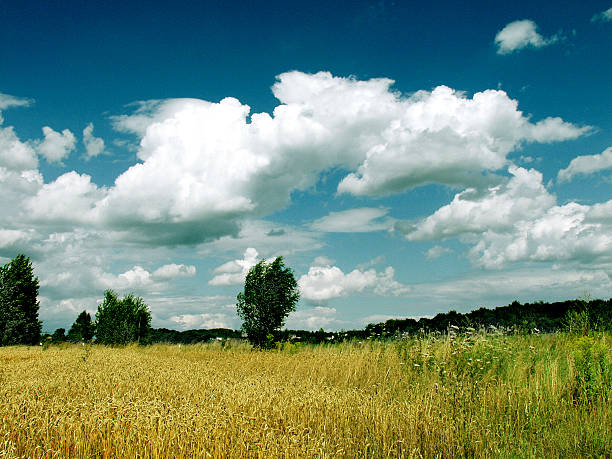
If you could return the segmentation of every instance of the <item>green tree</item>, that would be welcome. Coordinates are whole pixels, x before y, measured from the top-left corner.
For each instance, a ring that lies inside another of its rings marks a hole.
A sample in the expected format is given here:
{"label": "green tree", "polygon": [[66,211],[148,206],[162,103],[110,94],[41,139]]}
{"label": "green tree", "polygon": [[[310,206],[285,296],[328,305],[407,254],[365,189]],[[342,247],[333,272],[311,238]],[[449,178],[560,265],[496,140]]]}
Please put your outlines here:
{"label": "green tree", "polygon": [[95,325],[92,321],[91,315],[84,310],[79,315],[71,327],[68,333],[67,339],[70,341],[90,341],[93,337],[95,333]]}
{"label": "green tree", "polygon": [[38,319],[39,303],[37,299],[39,286],[38,278],[34,276],[32,263],[29,258],[22,254],[19,254],[7,264],[0,267],[0,345],[27,344],[37,344],[40,339],[42,324]]}
{"label": "green tree", "polygon": [[66,341],[65,330],[64,328],[59,328],[55,330],[55,332],[51,335],[51,339],[53,343],[58,343]]}
{"label": "green tree", "polygon": [[295,310],[295,306],[299,298],[299,293],[294,275],[291,269],[285,266],[282,257],[277,257],[273,262],[267,263],[263,259],[249,270],[245,280],[244,291],[237,295],[237,314],[243,321],[242,328],[252,345],[259,348],[268,348],[273,340],[274,334],[278,332],[283,325],[288,314]]}
{"label": "green tree", "polygon": [[143,299],[130,294],[122,299],[118,298],[115,292],[108,290],[105,293],[104,302],[98,306],[96,317],[96,341],[102,344],[125,344],[133,342],[138,342],[146,345],[149,341],[151,326],[151,315],[149,310]]}

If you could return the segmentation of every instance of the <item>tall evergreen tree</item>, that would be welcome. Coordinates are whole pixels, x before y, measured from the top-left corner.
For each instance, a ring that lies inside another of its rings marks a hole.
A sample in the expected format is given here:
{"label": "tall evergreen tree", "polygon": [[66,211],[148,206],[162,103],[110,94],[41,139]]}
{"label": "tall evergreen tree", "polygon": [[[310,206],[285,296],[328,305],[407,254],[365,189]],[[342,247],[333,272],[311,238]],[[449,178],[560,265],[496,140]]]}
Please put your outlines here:
{"label": "tall evergreen tree", "polygon": [[39,284],[38,278],[34,276],[32,263],[29,258],[22,254],[18,254],[9,264],[0,267],[0,345],[27,344],[35,344],[39,342],[42,327],[42,323],[38,319],[39,303],[37,299]]}

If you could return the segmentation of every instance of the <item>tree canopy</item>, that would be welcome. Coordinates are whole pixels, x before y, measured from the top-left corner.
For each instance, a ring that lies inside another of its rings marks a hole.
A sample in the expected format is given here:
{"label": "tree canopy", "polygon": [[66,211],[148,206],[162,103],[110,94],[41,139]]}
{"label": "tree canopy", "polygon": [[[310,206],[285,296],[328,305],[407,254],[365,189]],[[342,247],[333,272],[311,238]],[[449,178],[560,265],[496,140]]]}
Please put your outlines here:
{"label": "tree canopy", "polygon": [[91,315],[84,310],[79,315],[71,327],[66,338],[70,341],[91,341],[95,333],[95,325],[92,321]]}
{"label": "tree canopy", "polygon": [[144,344],[148,342],[151,328],[151,315],[149,310],[143,299],[130,294],[121,299],[118,298],[116,293],[110,289],[105,292],[104,302],[98,306],[96,317],[96,342],[103,344],[127,344],[133,342]]}
{"label": "tree canopy", "polygon": [[262,348],[269,347],[274,335],[283,325],[288,314],[295,310],[295,306],[299,298],[299,293],[294,275],[291,269],[285,266],[282,257],[277,257],[271,264],[263,260],[258,263],[249,270],[245,280],[244,291],[237,295],[237,314],[243,320],[242,329],[246,334],[249,340],[255,347]]}
{"label": "tree canopy", "polygon": [[34,276],[32,263],[29,258],[22,254],[19,254],[7,264],[0,267],[0,345],[25,344],[37,344],[40,339],[42,324],[38,319],[39,303],[37,299],[39,286],[38,278]]}

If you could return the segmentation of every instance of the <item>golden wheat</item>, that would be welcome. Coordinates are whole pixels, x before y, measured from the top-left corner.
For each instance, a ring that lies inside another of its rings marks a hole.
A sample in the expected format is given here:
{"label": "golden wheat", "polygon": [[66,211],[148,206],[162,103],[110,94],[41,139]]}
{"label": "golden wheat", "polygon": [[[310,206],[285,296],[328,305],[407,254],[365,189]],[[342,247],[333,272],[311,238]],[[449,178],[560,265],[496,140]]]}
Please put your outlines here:
{"label": "golden wheat", "polygon": [[287,345],[277,351],[255,352],[240,343],[183,346],[165,345],[117,348],[70,345],[52,346],[46,350],[32,347],[0,347],[0,457],[92,457],[103,458],[130,457],[424,457],[585,456],[610,457],[612,450],[612,411],[609,404],[611,355],[609,337],[603,335],[583,342],[569,336],[514,337],[481,335],[467,338],[427,338],[386,343],[369,342],[319,346]]}

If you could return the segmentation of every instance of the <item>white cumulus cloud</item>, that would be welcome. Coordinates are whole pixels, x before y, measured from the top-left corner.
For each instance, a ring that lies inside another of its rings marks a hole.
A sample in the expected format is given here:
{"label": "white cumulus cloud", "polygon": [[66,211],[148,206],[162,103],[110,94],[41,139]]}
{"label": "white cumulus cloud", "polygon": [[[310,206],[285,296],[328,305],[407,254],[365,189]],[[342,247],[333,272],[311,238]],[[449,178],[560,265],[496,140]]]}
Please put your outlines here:
{"label": "white cumulus cloud", "polygon": [[570,181],[575,175],[586,175],[605,170],[612,169],[612,147],[609,147],[600,154],[578,156],[571,161],[567,168],[560,170],[557,177],[559,182]]}
{"label": "white cumulus cloud", "polygon": [[528,47],[541,48],[557,42],[559,39],[556,35],[546,38],[541,35],[537,32],[537,26],[533,20],[518,20],[508,24],[495,35],[495,43],[498,48],[497,54],[508,54],[522,49]]}
{"label": "white cumulus cloud", "polygon": [[240,285],[244,283],[247,273],[258,261],[258,253],[256,249],[252,248],[247,248],[242,259],[230,261],[214,269],[215,276],[209,281],[209,285]]}
{"label": "white cumulus cloud", "polygon": [[54,182],[43,185],[38,191],[36,195],[25,200],[25,207],[28,212],[28,218],[49,223],[62,223],[67,225],[80,224],[87,225],[96,223],[93,213],[93,203],[104,196],[104,189],[100,189],[91,181],[91,177],[85,174],[81,175],[76,172],[72,171],[59,176]]}
{"label": "white cumulus cloud", "polygon": [[490,268],[501,268],[509,263],[574,261],[584,265],[596,265],[612,261],[612,206],[609,202],[595,205],[591,207],[573,202],[560,206],[556,204],[556,198],[547,191],[542,184],[542,175],[538,171],[512,167],[508,170],[513,175],[505,184],[491,188],[484,194],[469,190],[458,193],[451,203],[441,208],[433,214],[414,225],[395,225],[399,230],[404,232],[409,240],[434,240],[460,236],[465,242],[473,244],[468,254],[475,264]]}
{"label": "white cumulus cloud", "polygon": [[195,266],[180,264],[176,264],[172,263],[172,264],[163,265],[155,270],[152,274],[153,278],[157,280],[165,281],[183,277],[191,277],[195,276],[196,272]]}
{"label": "white cumulus cloud", "polygon": [[451,203],[439,209],[432,215],[422,220],[415,225],[404,229],[409,240],[437,240],[453,237],[467,233],[481,233],[487,231],[503,231],[513,228],[516,222],[538,217],[555,203],[555,197],[550,195],[542,184],[542,174],[534,169],[528,170],[514,166],[508,169],[512,176],[505,184],[490,188],[483,195],[473,188],[457,193]]}
{"label": "white cumulus cloud", "polygon": [[489,268],[500,268],[512,262],[532,261],[545,262],[576,261],[585,265],[595,265],[612,260],[612,226],[609,220],[606,224],[588,219],[590,207],[574,203],[570,203],[563,206],[553,206],[536,219],[517,221],[511,231],[505,233],[492,231],[485,232],[478,243],[470,250],[470,256],[479,264]]}
{"label": "white cumulus cloud", "polygon": [[29,170],[35,170],[38,166],[38,161],[35,153],[31,146],[21,141],[15,133],[13,128],[10,126],[4,128],[0,127],[0,167],[6,170],[16,171]]}
{"label": "white cumulus cloud", "polygon": [[85,159],[87,160],[97,156],[103,153],[105,147],[103,139],[93,136],[93,130],[94,128],[93,123],[89,123],[83,130],[83,142],[86,148],[86,152]]}
{"label": "white cumulus cloud", "polygon": [[44,138],[42,141],[36,142],[36,151],[41,155],[45,157],[47,161],[54,163],[60,163],[76,148],[76,139],[70,130],[65,129],[60,133],[47,126],[42,128]]}
{"label": "white cumulus cloud", "polygon": [[373,269],[363,271],[356,269],[346,275],[338,266],[311,266],[307,274],[301,276],[298,283],[302,298],[316,302],[324,302],[334,298],[342,297],[361,292],[367,289],[379,295],[392,295],[397,296],[405,293],[410,289],[394,279],[394,271],[393,267],[388,267],[382,272],[377,272]]}
{"label": "white cumulus cloud", "polygon": [[[115,128],[139,135],[138,157],[141,161],[118,176],[112,187],[89,191],[80,196],[80,210],[90,208],[87,218],[91,225],[121,232],[125,240],[156,245],[194,244],[229,236],[238,236],[243,221],[270,214],[288,204],[292,191],[312,187],[322,172],[337,167],[351,171],[338,185],[339,192],[361,195],[383,195],[430,183],[479,187],[492,181],[486,176],[507,166],[507,156],[524,142],[566,140],[583,134],[587,128],[577,127],[558,118],[549,118],[534,124],[517,108],[518,104],[502,91],[492,90],[476,93],[471,97],[444,86],[405,97],[391,89],[392,80],[379,78],[364,81],[333,76],[327,72],[309,74],[295,71],[279,75],[272,89],[280,103],[272,113],[250,113],[250,107],[233,98],[226,98],[217,103],[194,99],[141,102],[133,114],[114,117]],[[354,229],[361,231],[381,230],[392,222],[377,210],[361,209],[342,215],[328,215],[314,224],[322,230],[350,230],[340,221],[350,215],[355,221]],[[47,147],[46,157],[60,162],[73,146],[73,136],[66,130],[62,135],[45,127]],[[61,212],[78,223],[84,219],[58,199],[46,199],[43,192],[39,197],[49,208],[48,217],[57,221]],[[94,139],[91,125],[84,130],[84,141],[97,151],[102,144]],[[283,236],[272,229],[269,236]]]}

